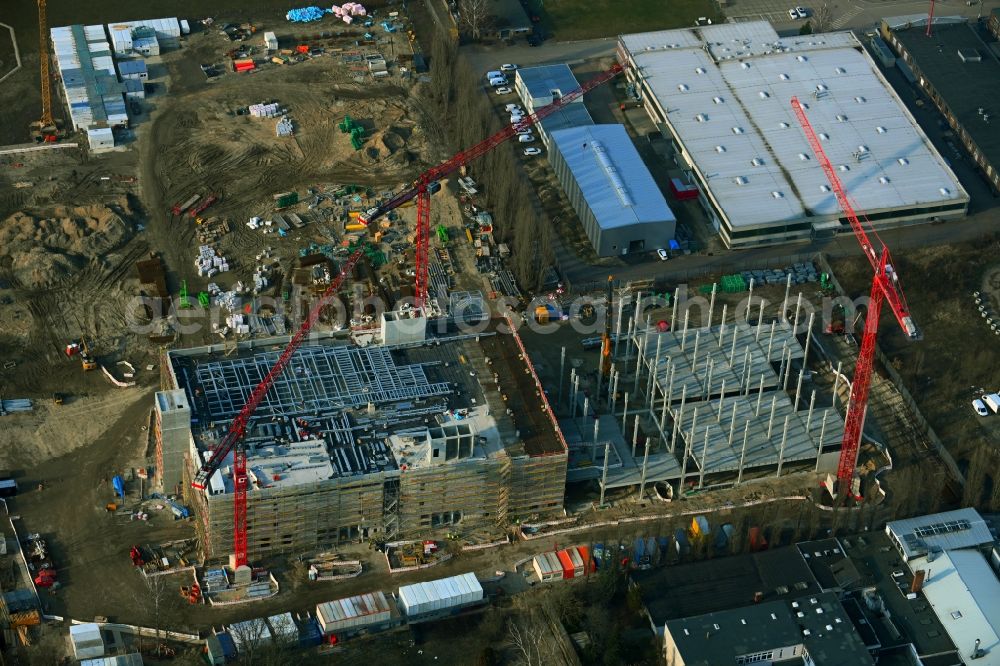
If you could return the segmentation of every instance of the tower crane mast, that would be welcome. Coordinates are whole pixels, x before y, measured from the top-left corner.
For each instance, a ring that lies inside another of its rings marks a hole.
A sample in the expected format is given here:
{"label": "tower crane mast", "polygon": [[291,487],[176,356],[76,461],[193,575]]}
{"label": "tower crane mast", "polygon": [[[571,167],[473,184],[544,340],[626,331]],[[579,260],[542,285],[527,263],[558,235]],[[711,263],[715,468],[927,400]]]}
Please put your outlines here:
{"label": "tower crane mast", "polygon": [[[268,373],[255,388],[247,401],[197,472],[192,482],[193,489],[205,490],[209,480],[221,467],[229,455],[233,453],[234,515],[234,562],[237,567],[248,564],[247,507],[248,478],[246,451],[242,443],[253,415],[277,377],[281,374],[318,319],[321,311],[335,295],[364,253],[360,247],[342,265],[338,274],[321,296]],[[361,221],[367,225],[390,211],[415,198],[418,202],[417,211],[415,298],[418,308],[426,302],[430,213],[430,195],[436,190],[438,181],[510,139],[523,129],[527,128],[620,73],[623,68],[618,63],[573,91],[480,142],[421,174],[412,187],[362,214]],[[45,0],[39,0],[41,7]]]}
{"label": "tower crane mast", "polygon": [[911,316],[888,248],[878,236],[862,212],[864,222],[860,219],[805,113],[805,106],[794,96],[791,105],[811,148],[829,181],[839,205],[845,214],[860,245],[874,272],[866,319],[848,405],[837,475],[839,495],[849,493],[852,486],[857,463],[871,381],[879,319],[883,303],[888,303],[899,325],[909,339],[918,339],[919,333]]}
{"label": "tower crane mast", "polygon": [[38,124],[43,135],[47,132],[55,129],[52,111],[51,85],[48,41],[47,14],[46,0],[37,0],[39,29],[40,69],[40,82],[42,106],[42,114]]}

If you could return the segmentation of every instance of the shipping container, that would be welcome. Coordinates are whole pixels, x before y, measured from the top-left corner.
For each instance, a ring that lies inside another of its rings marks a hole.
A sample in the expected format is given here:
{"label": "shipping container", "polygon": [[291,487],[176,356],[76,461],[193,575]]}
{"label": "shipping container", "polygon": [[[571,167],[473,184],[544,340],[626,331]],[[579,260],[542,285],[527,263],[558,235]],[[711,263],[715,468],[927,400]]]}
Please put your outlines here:
{"label": "shipping container", "polygon": [[483,600],[483,590],[475,574],[470,572],[458,576],[400,587],[398,596],[401,611],[411,618],[425,614],[459,607]]}
{"label": "shipping container", "polygon": [[390,603],[381,590],[375,592],[318,604],[316,608],[316,617],[323,635],[335,634],[359,628],[388,622],[392,616]]}
{"label": "shipping container", "polygon": [[562,579],[569,579],[573,578],[575,574],[573,562],[567,550],[560,550],[557,554],[562,570]]}

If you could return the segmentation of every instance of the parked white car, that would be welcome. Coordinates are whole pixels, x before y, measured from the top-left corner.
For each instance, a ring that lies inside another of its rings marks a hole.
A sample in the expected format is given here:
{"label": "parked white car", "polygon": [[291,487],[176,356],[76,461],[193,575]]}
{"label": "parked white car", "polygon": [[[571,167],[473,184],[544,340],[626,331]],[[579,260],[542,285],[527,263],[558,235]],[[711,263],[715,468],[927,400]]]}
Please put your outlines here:
{"label": "parked white car", "polygon": [[990,413],[983,401],[980,399],[974,399],[972,402],[973,409],[979,416],[984,417],[989,415]]}
{"label": "parked white car", "polygon": [[515,125],[520,122],[524,119],[524,114],[512,114],[510,117],[510,124]]}
{"label": "parked white car", "polygon": [[521,112],[521,106],[515,103],[507,103],[504,108],[508,113],[512,113],[516,111]]}
{"label": "parked white car", "polygon": [[669,259],[669,255],[666,249],[660,248],[656,251],[658,256],[661,261],[666,261]]}
{"label": "parked white car", "polygon": [[541,149],[534,147],[530,147],[523,150],[525,156],[536,156],[542,153]]}
{"label": "parked white car", "polygon": [[529,133],[530,134],[520,134],[518,137],[518,141],[522,143],[532,143],[535,139],[533,135]]}
{"label": "parked white car", "polygon": [[800,6],[796,6],[795,9],[798,18],[802,19],[806,19],[808,17],[808,13],[806,9]]}
{"label": "parked white car", "polygon": [[513,92],[511,88],[503,86],[496,89],[495,91],[497,95],[505,95],[510,94]]}
{"label": "parked white car", "polygon": [[517,136],[518,135],[530,135],[532,134],[532,130],[529,126],[525,128],[516,131]]}
{"label": "parked white car", "polygon": [[509,63],[500,65],[500,70],[504,72],[509,72],[514,71],[518,69],[518,65],[514,64]]}

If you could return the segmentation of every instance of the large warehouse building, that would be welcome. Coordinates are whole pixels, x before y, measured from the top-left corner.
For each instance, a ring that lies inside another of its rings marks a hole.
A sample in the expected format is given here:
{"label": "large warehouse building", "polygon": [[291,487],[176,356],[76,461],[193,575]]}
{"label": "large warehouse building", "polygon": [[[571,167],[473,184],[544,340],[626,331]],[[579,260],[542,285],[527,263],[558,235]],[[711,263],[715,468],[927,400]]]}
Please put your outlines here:
{"label": "large warehouse building", "polygon": [[[253,558],[363,539],[388,540],[425,536],[442,529],[472,538],[496,538],[513,521],[562,511],[567,457],[566,444],[537,385],[533,370],[520,359],[515,346],[486,331],[475,338],[437,338],[434,345],[414,344],[360,347],[331,339],[301,347],[258,409],[246,438],[250,484],[248,508],[249,557]],[[279,351],[258,352],[248,346],[239,353],[223,357],[219,346],[170,351],[162,367],[165,390],[157,393],[154,405],[158,482],[167,492],[186,491],[199,514],[198,528],[208,554],[219,558],[232,550],[233,483],[230,460],[210,480],[205,492],[190,490],[191,476],[277,358]],[[281,346],[288,338],[271,341]]]}
{"label": "large warehouse building", "polygon": [[623,126],[612,125],[591,125],[557,130],[551,134],[549,161],[569,200],[576,211],[599,257],[644,252],[666,247],[675,234],[676,219]]}
{"label": "large warehouse building", "polygon": [[627,35],[619,38],[618,56],[652,120],[675,145],[677,161],[702,191],[700,201],[728,247],[743,248],[800,241],[848,230],[848,223],[789,103],[794,96],[807,105],[807,115],[856,206],[878,227],[917,224],[965,216],[970,198],[854,36],[849,32],[780,38],[768,22],[750,22]]}
{"label": "large warehouse building", "polygon": [[977,32],[978,28],[963,20],[936,20],[930,40],[926,35],[926,18],[901,17],[882,20],[881,34],[914,73],[917,83],[941,112],[964,146],[973,162],[994,191],[1000,192],[1000,132],[997,125],[1000,121],[1000,63]]}

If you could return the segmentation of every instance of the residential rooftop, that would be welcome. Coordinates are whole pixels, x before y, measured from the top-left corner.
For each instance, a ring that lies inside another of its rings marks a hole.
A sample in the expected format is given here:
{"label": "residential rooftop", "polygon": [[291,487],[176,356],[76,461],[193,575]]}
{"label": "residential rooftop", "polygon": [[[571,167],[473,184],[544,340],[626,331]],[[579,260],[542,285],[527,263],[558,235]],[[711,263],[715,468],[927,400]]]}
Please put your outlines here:
{"label": "residential rooftop", "polygon": [[903,520],[891,521],[886,524],[885,532],[902,555],[907,560],[934,552],[981,546],[991,543],[994,539],[987,524],[974,508],[963,508],[957,510],[920,516]]}

